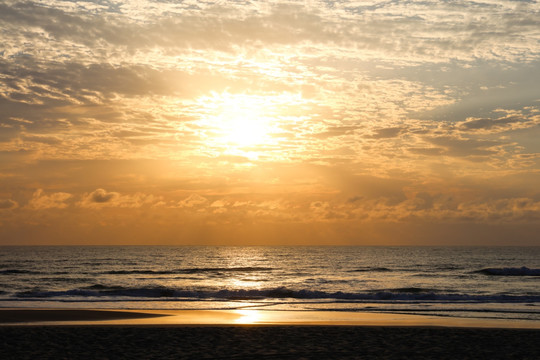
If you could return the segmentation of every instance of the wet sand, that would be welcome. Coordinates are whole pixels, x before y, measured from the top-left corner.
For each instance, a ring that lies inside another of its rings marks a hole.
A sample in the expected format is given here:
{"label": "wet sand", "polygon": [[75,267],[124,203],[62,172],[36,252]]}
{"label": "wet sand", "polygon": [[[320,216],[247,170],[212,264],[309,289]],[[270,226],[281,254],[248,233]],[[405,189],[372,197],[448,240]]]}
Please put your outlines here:
{"label": "wet sand", "polygon": [[96,310],[62,309],[2,309],[0,312],[0,324],[19,323],[71,322],[85,322],[89,324],[95,321],[120,321],[155,318],[168,315],[164,315],[153,313],[147,313],[132,311],[120,311],[112,310],[108,311]]}
{"label": "wet sand", "polygon": [[[293,315],[273,314],[278,318],[283,315],[282,322],[264,323],[265,319],[256,317],[257,313],[226,311],[135,311],[49,310],[8,309],[0,311],[0,358],[5,359],[540,359],[540,329],[452,327],[442,318],[440,326],[426,326],[419,322],[389,322],[393,316],[385,314],[365,314],[384,319],[378,323],[372,319],[367,323],[333,322],[334,326],[297,319]],[[312,319],[338,319],[353,315],[349,314],[313,314]],[[188,323],[200,316],[200,324]],[[178,319],[187,319],[183,323]]]}
{"label": "wet sand", "polygon": [[498,328],[523,328],[540,329],[540,321],[464,318],[402,314],[359,312],[321,311],[270,311],[249,309],[239,310],[127,310],[79,309],[0,309],[0,325],[94,325],[149,325],[153,326],[174,325],[178,326],[185,325],[301,325],[362,326],[404,326]]}

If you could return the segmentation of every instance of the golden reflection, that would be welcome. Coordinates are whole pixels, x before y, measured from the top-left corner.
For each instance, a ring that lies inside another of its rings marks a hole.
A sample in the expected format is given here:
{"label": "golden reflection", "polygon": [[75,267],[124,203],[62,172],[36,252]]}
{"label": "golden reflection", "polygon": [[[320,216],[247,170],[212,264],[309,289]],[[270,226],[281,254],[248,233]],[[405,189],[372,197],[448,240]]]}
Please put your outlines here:
{"label": "golden reflection", "polygon": [[236,310],[236,313],[240,315],[240,317],[234,321],[236,322],[234,323],[241,324],[254,324],[260,321],[262,316],[261,315],[260,311],[256,310]]}

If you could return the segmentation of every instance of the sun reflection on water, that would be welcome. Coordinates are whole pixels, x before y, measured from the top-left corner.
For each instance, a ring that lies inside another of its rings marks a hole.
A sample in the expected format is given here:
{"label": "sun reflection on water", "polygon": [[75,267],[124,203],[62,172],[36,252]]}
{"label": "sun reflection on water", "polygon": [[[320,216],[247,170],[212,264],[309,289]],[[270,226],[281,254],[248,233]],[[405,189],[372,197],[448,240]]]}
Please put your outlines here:
{"label": "sun reflection on water", "polygon": [[254,324],[259,322],[260,321],[262,317],[260,311],[256,310],[237,310],[236,313],[237,313],[241,316],[239,318],[235,320],[235,323],[240,324]]}

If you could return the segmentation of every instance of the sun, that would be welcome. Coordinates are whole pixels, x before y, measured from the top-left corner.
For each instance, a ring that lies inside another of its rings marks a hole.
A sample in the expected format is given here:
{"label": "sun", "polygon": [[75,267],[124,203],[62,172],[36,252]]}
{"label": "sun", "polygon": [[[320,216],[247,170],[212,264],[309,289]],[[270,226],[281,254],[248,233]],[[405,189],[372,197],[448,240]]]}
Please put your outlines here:
{"label": "sun", "polygon": [[205,98],[205,117],[199,122],[205,130],[206,137],[211,141],[220,145],[235,148],[252,147],[256,145],[266,144],[271,141],[272,125],[272,118],[269,109],[268,100],[261,96],[223,93],[224,94],[214,94],[213,96]]}
{"label": "sun", "polygon": [[310,119],[310,115],[305,114],[305,109],[312,106],[312,100],[304,99],[301,93],[287,93],[289,92],[260,94],[248,93],[232,93],[225,91],[220,93],[214,92],[195,99],[193,103],[189,104],[194,120],[189,122],[189,125],[203,145],[198,149],[199,153],[212,156],[227,155],[241,156],[252,160],[285,159],[296,137],[291,131]]}
{"label": "sun", "polygon": [[217,126],[221,133],[221,135],[227,142],[242,146],[248,146],[265,142],[270,132],[270,119],[264,113],[264,104],[260,99],[256,99],[244,95],[226,98],[223,104],[220,114],[217,119]]}

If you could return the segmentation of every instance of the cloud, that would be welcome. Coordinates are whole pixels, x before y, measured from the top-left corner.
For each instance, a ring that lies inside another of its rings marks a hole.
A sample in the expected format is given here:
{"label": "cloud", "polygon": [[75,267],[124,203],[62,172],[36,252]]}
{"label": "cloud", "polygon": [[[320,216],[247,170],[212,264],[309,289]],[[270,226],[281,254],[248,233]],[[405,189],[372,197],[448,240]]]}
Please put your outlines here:
{"label": "cloud", "polygon": [[[460,157],[481,156],[488,156],[495,155],[498,151],[494,148],[503,144],[499,141],[488,140],[468,139],[449,136],[439,136],[437,137],[427,138],[426,141],[441,148],[444,155]],[[432,152],[436,155],[436,150]],[[427,154],[430,152],[426,152],[423,154]]]}
{"label": "cloud", "polygon": [[[59,42],[74,43],[90,48],[99,47],[114,54],[112,48],[122,47],[126,51],[149,50],[156,47],[166,49],[209,49],[233,52],[238,46],[254,46],[261,44],[276,46],[331,46],[344,52],[356,50],[357,55],[409,61],[423,61],[447,62],[451,59],[496,58],[512,61],[531,60],[538,49],[534,30],[539,25],[534,4],[523,3],[518,7],[508,4],[499,5],[465,1],[460,3],[431,3],[413,2],[406,5],[395,2],[383,2],[376,5],[330,4],[318,3],[315,7],[277,2],[263,7],[258,4],[198,4],[198,8],[185,9],[180,5],[130,6],[128,2],[122,4],[122,13],[105,7],[99,9],[82,6],[76,8],[44,6],[30,3],[5,4],[0,7],[0,16],[6,25],[6,32],[14,37],[15,29],[25,28],[27,37],[35,42],[44,41],[43,33]],[[78,49],[72,46],[71,51]]]}
{"label": "cloud", "polygon": [[359,126],[331,126],[333,127],[328,127],[325,131],[318,133],[314,134],[313,136],[317,138],[324,139],[332,137],[336,137],[346,135],[351,135],[353,134],[355,130],[359,129]]}
{"label": "cloud", "polygon": [[96,209],[109,207],[128,208],[139,208],[146,205],[151,206],[160,203],[162,200],[151,195],[147,195],[142,193],[129,194],[123,195],[117,192],[109,192],[100,188],[92,192],[83,194],[81,200],[77,203],[80,208],[91,208]]}
{"label": "cloud", "polygon": [[111,202],[118,198],[119,194],[115,192],[107,192],[103,189],[98,189],[88,195],[88,199],[92,202],[97,203],[104,203]]}
{"label": "cloud", "polygon": [[406,129],[402,127],[389,127],[391,128],[387,128],[377,129],[375,130],[375,134],[371,135],[371,138],[378,139],[393,138],[398,136]]}
{"label": "cloud", "polygon": [[445,153],[445,149],[441,148],[433,147],[427,147],[423,148],[417,147],[409,147],[407,150],[410,152],[417,154],[429,156],[437,156],[441,155]]}
{"label": "cloud", "polygon": [[53,136],[33,135],[28,135],[26,134],[22,136],[22,140],[27,141],[36,142],[51,145],[57,145],[61,143],[61,140],[57,137]]}
{"label": "cloud", "polygon": [[204,197],[197,194],[191,194],[186,198],[177,203],[179,207],[184,207],[191,208],[201,206],[208,203],[208,199]]}
{"label": "cloud", "polygon": [[229,204],[225,201],[220,199],[219,200],[213,201],[210,205],[210,207],[215,208],[224,208]]}
{"label": "cloud", "polygon": [[[445,221],[522,223],[539,224],[534,214],[539,198],[537,187],[540,164],[540,111],[538,93],[540,61],[538,3],[530,1],[324,1],[296,3],[282,0],[239,2],[120,1],[76,2],[7,0],[0,3],[2,45],[0,55],[0,167],[1,208],[18,224],[68,222],[93,228],[115,222],[127,224],[139,213],[147,227],[168,227],[177,239],[176,224],[228,224],[240,229],[251,224],[307,224],[315,232],[320,224],[344,224],[343,229],[372,221],[381,223],[431,221],[434,226]],[[248,146],[234,142],[234,132],[243,126],[223,124],[226,117],[238,122],[264,118],[263,141]],[[219,236],[225,232],[217,227],[212,230]],[[62,211],[32,211],[56,208]]]}
{"label": "cloud", "polygon": [[10,199],[0,199],[0,210],[13,209],[17,208],[18,207],[18,203]]}
{"label": "cloud", "polygon": [[304,221],[311,222],[325,221],[336,222],[343,224],[343,221],[354,223],[384,222],[393,223],[413,223],[419,221],[429,221],[435,223],[461,223],[494,224],[537,223],[540,219],[540,201],[529,198],[518,197],[493,199],[483,198],[468,200],[460,196],[453,197],[443,193],[431,193],[420,191],[397,203],[388,203],[384,198],[374,199],[359,199],[355,201],[340,202],[335,199],[331,201],[315,201],[309,204],[309,208],[300,216]]}
{"label": "cloud", "polygon": [[47,195],[42,189],[38,189],[33,193],[32,197],[26,207],[37,210],[41,210],[55,208],[61,209],[65,208],[69,206],[68,200],[72,198],[72,194],[61,192],[52,193]]}
{"label": "cloud", "polygon": [[458,123],[457,128],[462,131],[467,132],[473,132],[487,134],[528,128],[534,126],[540,125],[540,115],[533,115],[528,117],[522,116],[508,116],[492,119],[494,118],[468,118],[466,121]]}

